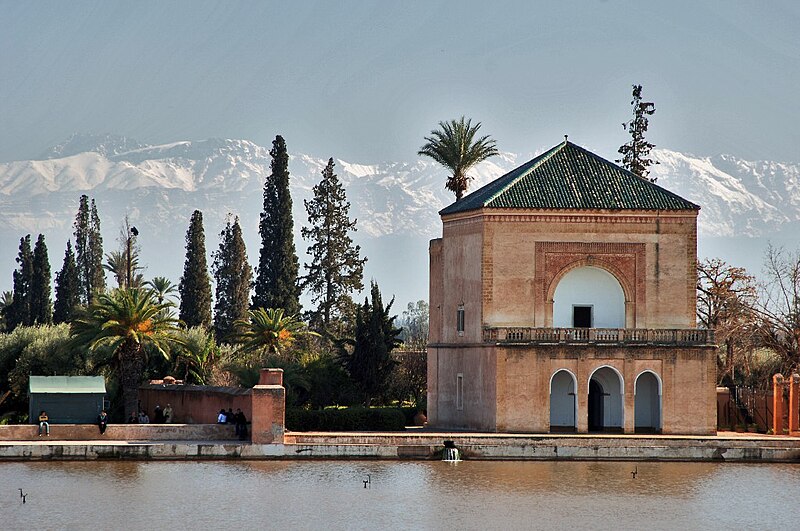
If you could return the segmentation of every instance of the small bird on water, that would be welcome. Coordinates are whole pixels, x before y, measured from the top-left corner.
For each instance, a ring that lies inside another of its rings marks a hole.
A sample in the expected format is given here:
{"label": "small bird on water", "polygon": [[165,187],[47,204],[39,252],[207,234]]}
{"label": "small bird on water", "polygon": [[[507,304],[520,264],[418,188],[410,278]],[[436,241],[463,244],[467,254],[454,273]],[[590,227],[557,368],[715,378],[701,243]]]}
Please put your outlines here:
{"label": "small bird on water", "polygon": [[634,471],[631,472],[632,478],[635,480],[638,472],[638,465],[636,465]]}
{"label": "small bird on water", "polygon": [[[371,488],[371,477],[368,473],[367,480],[363,480],[364,486],[365,489],[370,488]],[[368,486],[369,484],[369,488]]]}

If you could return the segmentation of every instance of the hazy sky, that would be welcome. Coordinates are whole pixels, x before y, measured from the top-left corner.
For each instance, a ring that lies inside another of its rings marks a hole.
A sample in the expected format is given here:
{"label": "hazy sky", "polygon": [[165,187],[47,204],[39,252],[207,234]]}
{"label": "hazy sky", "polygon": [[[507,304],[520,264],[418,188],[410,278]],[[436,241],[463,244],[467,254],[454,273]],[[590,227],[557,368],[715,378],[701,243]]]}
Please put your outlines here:
{"label": "hazy sky", "polygon": [[482,122],[502,150],[526,153],[557,144],[567,132],[572,140],[612,159],[626,137],[619,123],[629,118],[631,83],[643,83],[645,98],[657,104],[648,138],[659,146],[701,155],[728,153],[751,159],[770,159],[799,162],[800,6],[796,1],[742,2],[553,1],[547,2],[452,1],[348,2],[339,0],[318,2],[109,2],[0,2],[0,160],[32,158],[74,132],[117,133],[150,143],[213,137],[245,138],[267,146],[276,133],[285,135],[290,151],[363,162],[414,159],[423,137],[440,121],[464,114]]}

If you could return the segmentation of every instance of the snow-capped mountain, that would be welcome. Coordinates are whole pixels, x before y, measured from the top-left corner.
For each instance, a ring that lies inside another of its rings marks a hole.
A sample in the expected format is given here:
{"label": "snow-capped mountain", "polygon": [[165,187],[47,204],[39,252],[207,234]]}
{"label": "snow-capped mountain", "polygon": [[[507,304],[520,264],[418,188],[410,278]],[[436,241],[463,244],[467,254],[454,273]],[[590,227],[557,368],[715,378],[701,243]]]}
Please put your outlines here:
{"label": "snow-capped mountain", "polygon": [[[126,213],[139,230],[143,261],[150,266],[145,276],[165,275],[177,282],[184,262],[184,236],[192,210],[203,210],[208,253],[218,246],[217,236],[228,213],[240,216],[251,263],[256,263],[259,243],[257,232],[263,182],[270,172],[269,149],[245,140],[212,139],[201,141],[184,141],[155,146],[112,135],[77,135],[46,151],[42,159],[0,163],[0,289],[9,289],[20,236],[41,233],[47,238],[53,271],[60,269],[66,240],[70,238],[79,196],[84,192],[97,200],[106,251],[116,249],[120,224]],[[358,220],[356,240],[369,260],[364,277],[377,279],[384,292],[397,295],[400,311],[407,302],[427,297],[427,241],[442,232],[437,212],[452,201],[452,195],[443,186],[447,172],[431,161],[420,159],[414,161],[365,164],[336,159],[336,171],[346,188],[351,205],[350,215]],[[655,154],[660,164],[652,168],[659,184],[702,206],[700,221],[700,254],[720,256],[713,244],[747,236],[753,243],[783,233],[791,234],[800,220],[800,165],[769,162],[749,162],[731,156],[697,157],[660,149]],[[303,201],[309,198],[327,160],[299,153],[289,157],[298,249],[300,256],[308,244],[299,239],[299,228],[306,220]],[[504,153],[474,168],[471,190],[485,184],[532,157]],[[746,266],[752,265],[731,255],[721,257]],[[704,252],[704,240],[713,252]]]}

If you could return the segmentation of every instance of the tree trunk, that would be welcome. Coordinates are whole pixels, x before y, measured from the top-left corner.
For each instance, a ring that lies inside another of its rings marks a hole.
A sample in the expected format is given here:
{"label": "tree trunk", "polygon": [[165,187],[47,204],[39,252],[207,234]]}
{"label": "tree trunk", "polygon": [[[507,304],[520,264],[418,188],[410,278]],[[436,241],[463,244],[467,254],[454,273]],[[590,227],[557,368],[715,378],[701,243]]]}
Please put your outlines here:
{"label": "tree trunk", "polygon": [[120,375],[122,387],[125,416],[126,421],[134,411],[138,416],[139,407],[138,390],[141,383],[143,364],[141,346],[137,343],[131,340],[127,340],[122,345]]}

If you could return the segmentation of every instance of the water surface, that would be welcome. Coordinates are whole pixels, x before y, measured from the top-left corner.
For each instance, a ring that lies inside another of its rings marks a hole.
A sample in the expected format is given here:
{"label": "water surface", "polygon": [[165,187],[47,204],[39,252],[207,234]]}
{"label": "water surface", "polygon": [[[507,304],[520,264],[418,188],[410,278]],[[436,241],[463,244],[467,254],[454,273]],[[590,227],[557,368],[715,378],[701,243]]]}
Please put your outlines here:
{"label": "water surface", "polygon": [[[736,528],[800,529],[800,465],[764,465],[709,463],[505,462],[466,461],[461,463],[374,461],[100,462],[50,462],[0,463],[0,529],[19,529],[325,529],[713,529]],[[18,495],[21,486],[28,493],[24,506]],[[639,470],[635,479],[630,476],[635,467]],[[370,488],[363,488],[369,474]]]}

